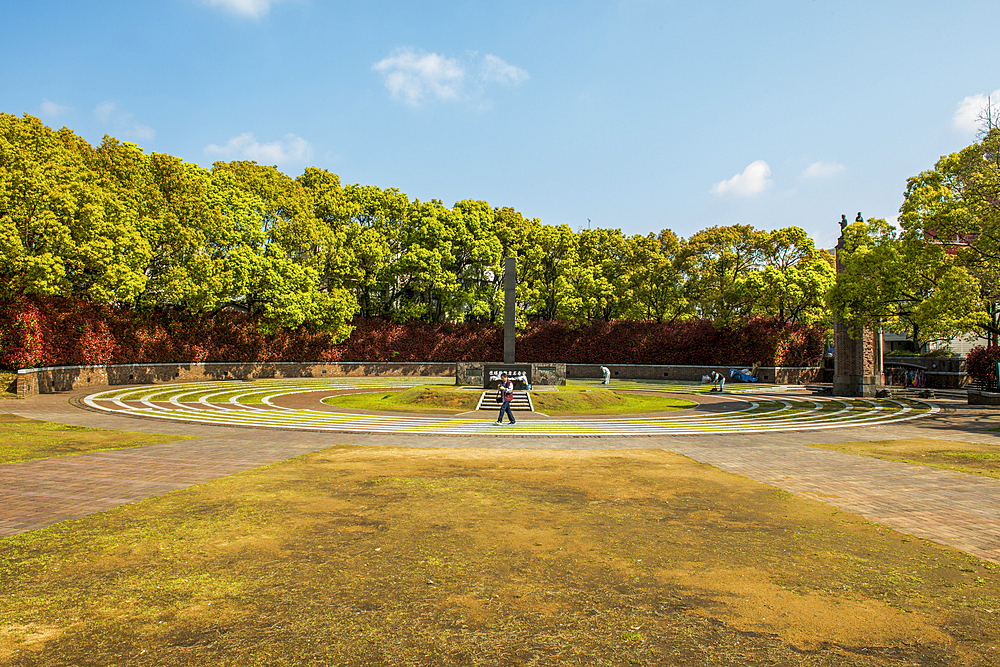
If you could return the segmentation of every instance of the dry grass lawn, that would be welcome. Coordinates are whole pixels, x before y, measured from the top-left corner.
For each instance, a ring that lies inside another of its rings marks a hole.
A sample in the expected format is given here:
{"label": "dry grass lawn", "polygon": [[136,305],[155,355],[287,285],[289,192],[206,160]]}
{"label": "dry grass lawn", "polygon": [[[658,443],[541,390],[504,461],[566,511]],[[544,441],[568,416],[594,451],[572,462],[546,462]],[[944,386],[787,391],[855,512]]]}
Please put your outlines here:
{"label": "dry grass lawn", "polygon": [[660,450],[588,451],[462,450],[334,447],[324,451],[82,519],[0,541],[0,663],[10,665],[921,665],[991,665],[1000,662],[1000,569],[966,554],[892,531],[837,510]]}
{"label": "dry grass lawn", "polygon": [[0,400],[5,399],[17,399],[16,386],[16,373],[9,371],[0,371]]}
{"label": "dry grass lawn", "polygon": [[0,413],[0,464],[12,463],[88,452],[103,451],[128,448],[183,439],[188,439],[182,436],[136,433],[67,425],[30,419],[7,413]]}
{"label": "dry grass lawn", "polygon": [[812,445],[820,448],[890,460],[1000,478],[1000,443],[994,445],[923,438],[883,441],[856,442]]}

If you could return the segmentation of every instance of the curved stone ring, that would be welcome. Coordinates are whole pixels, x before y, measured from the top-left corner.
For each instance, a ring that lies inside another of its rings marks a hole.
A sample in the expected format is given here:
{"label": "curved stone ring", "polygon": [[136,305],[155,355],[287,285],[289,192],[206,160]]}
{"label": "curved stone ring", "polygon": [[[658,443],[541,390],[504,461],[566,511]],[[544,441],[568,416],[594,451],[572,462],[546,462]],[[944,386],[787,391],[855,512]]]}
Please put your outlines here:
{"label": "curved stone ring", "polygon": [[[490,428],[495,420],[492,410],[448,416],[386,414],[344,410],[321,402],[323,397],[346,391],[398,390],[418,384],[451,384],[451,379],[419,378],[334,378],[315,380],[306,379],[170,384],[112,389],[84,397],[83,404],[92,409],[131,416],[233,426],[280,429],[299,429],[346,432],[457,435],[523,436],[667,435],[811,430],[888,424],[934,414],[940,409],[927,402],[904,399],[856,399],[763,393],[731,398],[742,403],[742,407],[721,412],[690,409],[645,416],[623,417],[590,417],[518,419],[517,427],[500,431]],[[688,397],[698,401],[698,391]]]}

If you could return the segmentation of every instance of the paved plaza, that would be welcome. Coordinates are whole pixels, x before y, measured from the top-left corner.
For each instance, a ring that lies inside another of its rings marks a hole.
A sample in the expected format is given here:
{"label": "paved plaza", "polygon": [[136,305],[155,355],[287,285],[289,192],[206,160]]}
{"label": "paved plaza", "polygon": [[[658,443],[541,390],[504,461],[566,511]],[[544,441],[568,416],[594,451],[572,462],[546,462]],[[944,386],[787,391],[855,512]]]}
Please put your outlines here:
{"label": "paved plaza", "polygon": [[[1000,427],[1000,410],[966,405],[964,401],[833,403],[829,397],[768,393],[750,396],[702,398],[697,409],[657,416],[587,420],[557,420],[526,414],[515,427],[491,427],[493,410],[455,417],[461,428],[426,428],[447,419],[365,414],[320,406],[319,397],[332,389],[308,386],[294,393],[262,385],[231,388],[216,384],[192,388],[170,385],[98,393],[91,391],[44,395],[0,404],[2,411],[46,421],[128,431],[195,436],[191,439],[121,450],[75,455],[0,466],[0,537],[36,529],[339,444],[432,448],[601,449],[664,449],[847,511],[900,530],[1000,563],[1000,480],[813,448],[807,444],[917,438],[929,438],[1000,445],[1000,433],[988,429]],[[325,413],[326,424],[297,423],[305,409]],[[223,394],[224,412],[219,420],[216,399]],[[328,421],[350,414],[350,424]],[[411,424],[387,432],[378,426]],[[285,415],[262,418],[264,412]]]}

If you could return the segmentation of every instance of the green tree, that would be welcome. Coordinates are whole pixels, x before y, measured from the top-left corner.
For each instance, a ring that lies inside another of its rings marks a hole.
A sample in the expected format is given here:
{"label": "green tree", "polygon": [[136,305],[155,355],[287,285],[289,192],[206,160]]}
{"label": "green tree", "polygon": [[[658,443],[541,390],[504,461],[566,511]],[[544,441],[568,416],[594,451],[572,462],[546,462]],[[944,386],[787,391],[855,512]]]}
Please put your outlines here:
{"label": "green tree", "polygon": [[843,268],[828,296],[828,302],[838,318],[850,327],[863,326],[908,334],[919,347],[935,341],[945,341],[978,329],[985,317],[979,297],[979,282],[940,245],[920,235],[905,232],[898,236],[895,228],[880,218],[849,225],[844,233],[844,248],[839,251]]}
{"label": "green tree", "polygon": [[566,276],[567,271],[576,265],[578,258],[578,245],[576,236],[567,225],[553,226],[539,224],[531,227],[522,251],[518,253],[521,259],[519,273],[528,288],[528,295],[533,304],[533,315],[543,320],[564,319],[574,319],[584,308],[583,302]]}
{"label": "green tree", "polygon": [[696,309],[699,316],[713,319],[720,324],[727,324],[749,316],[753,307],[753,296],[743,289],[743,283],[749,273],[760,268],[768,252],[769,235],[748,225],[733,225],[721,227],[712,227],[695,234],[688,241],[693,253],[691,258],[693,289],[698,296]]}
{"label": "green tree", "polygon": [[624,262],[628,284],[628,300],[630,306],[626,312],[627,316],[634,319],[672,322],[689,318],[694,315],[695,283],[689,279],[692,270],[691,263],[693,251],[688,244],[669,229],[664,229],[658,235],[634,236],[629,239]]}
{"label": "green tree", "polygon": [[982,306],[987,316],[976,328],[976,332],[987,337],[991,345],[1000,344],[1000,130],[994,126],[986,132],[981,141],[953,154],[942,157],[932,169],[909,179],[899,222],[909,235],[925,237],[944,247],[958,265],[963,267],[978,281]]}
{"label": "green tree", "polygon": [[396,270],[393,266],[403,254],[406,240],[406,226],[413,207],[406,195],[393,188],[382,189],[375,186],[356,184],[329,190],[315,215],[342,240],[343,262],[329,266],[330,276],[336,276],[336,281],[352,290],[359,305],[360,314],[367,317],[388,316],[400,297],[400,287],[396,282]]}
{"label": "green tree", "polygon": [[94,151],[86,142],[65,128],[54,133],[36,118],[26,115],[22,119],[0,113],[0,274],[11,288],[31,293],[75,295],[86,297],[98,303],[133,302],[145,286],[146,278],[142,269],[150,250],[138,227],[135,212],[123,201],[105,189],[92,165]]}
{"label": "green tree", "polygon": [[228,206],[224,213],[242,233],[244,241],[229,252],[232,291],[245,307],[264,316],[265,327],[270,330],[306,325],[314,329],[333,332],[336,338],[345,338],[351,331],[349,322],[358,308],[354,295],[342,287],[321,285],[321,272],[328,263],[326,251],[331,238],[326,227],[315,217],[310,198],[301,185],[273,168],[258,165],[254,162],[215,163],[212,174],[229,174],[218,179],[229,186],[229,192],[216,200]]}
{"label": "green tree", "polygon": [[826,295],[834,284],[836,275],[833,256],[822,250],[817,250],[805,231],[797,227],[789,227],[772,231],[764,243],[759,269],[745,274],[738,290],[751,305],[751,314],[773,317],[782,322],[811,324],[827,321]]}
{"label": "green tree", "polygon": [[490,321],[499,324],[503,324],[504,310],[504,257],[515,257],[517,264],[517,281],[515,286],[516,318],[516,328],[521,329],[527,326],[529,313],[534,318],[538,318],[539,285],[531,262],[545,253],[539,248],[535,248],[536,230],[542,225],[539,219],[527,219],[519,212],[509,207],[494,208],[493,232],[500,244],[501,251],[493,266],[484,268],[484,277],[489,279],[489,284],[484,286],[484,294],[489,294]]}
{"label": "green tree", "polygon": [[578,248],[574,262],[563,269],[579,305],[579,311],[572,315],[572,319],[602,320],[607,321],[621,318],[627,309],[631,299],[628,282],[626,261],[628,252],[628,242],[619,229],[583,229],[578,235]]}
{"label": "green tree", "polygon": [[454,261],[453,269],[459,288],[451,313],[452,319],[461,320],[468,318],[475,320],[489,320],[493,316],[496,303],[496,274],[503,261],[503,244],[496,230],[497,222],[496,212],[485,201],[463,200],[455,204],[452,209],[456,232],[454,236],[452,250]]}
{"label": "green tree", "polygon": [[[166,154],[146,155],[136,146],[106,137],[94,154],[94,164],[100,176],[100,183],[119,203],[118,216],[128,221],[148,250],[132,258],[142,260],[140,267],[145,277],[145,286],[134,302],[143,307],[168,305],[198,312],[213,310],[229,300],[229,275],[226,269],[226,255],[219,251],[220,245],[235,243],[223,217],[208,201],[211,172]],[[135,248],[140,242],[133,241],[130,247]]]}

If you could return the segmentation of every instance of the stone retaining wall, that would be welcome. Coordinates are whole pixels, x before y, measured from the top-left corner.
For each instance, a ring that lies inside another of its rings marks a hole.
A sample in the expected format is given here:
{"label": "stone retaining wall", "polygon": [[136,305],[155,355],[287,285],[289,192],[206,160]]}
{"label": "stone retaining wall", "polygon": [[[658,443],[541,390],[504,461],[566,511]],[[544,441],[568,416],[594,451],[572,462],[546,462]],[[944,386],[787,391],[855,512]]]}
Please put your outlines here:
{"label": "stone retaining wall", "polygon": [[968,405],[979,405],[1000,406],[1000,392],[993,392],[969,389],[967,393],[968,394],[967,401]]}
{"label": "stone retaining wall", "polygon": [[[605,364],[611,372],[612,379],[635,379],[697,381],[714,370],[729,378],[729,370],[735,366],[661,365]],[[805,384],[819,381],[822,373],[822,367],[758,367],[756,376],[763,382],[778,384]],[[599,378],[603,377],[598,364],[566,364],[566,378]]]}
{"label": "stone retaining wall", "polygon": [[[968,378],[966,374],[966,358],[961,356],[951,357],[916,357],[890,356],[883,357],[883,365],[887,370],[891,368],[906,368],[924,370],[927,388],[952,389],[960,389],[966,387],[968,383]],[[887,383],[886,388],[891,386]]]}
{"label": "stone retaining wall", "polygon": [[245,380],[261,378],[320,378],[326,376],[366,376],[455,377],[455,364],[425,362],[401,363],[381,362],[309,363],[287,362],[246,363],[208,362],[196,363],[126,364],[102,366],[78,366],[23,369],[17,372],[17,393],[19,397],[92,387],[170,382],[193,382],[217,380]]}
{"label": "stone retaining wall", "polygon": [[[19,370],[17,374],[17,394],[22,397],[37,394],[104,386],[266,378],[288,378],[336,376],[364,376],[455,377],[458,384],[481,384],[482,363],[424,362],[397,363],[385,362],[313,363],[282,362],[250,363],[209,362],[199,363],[124,364],[119,365],[55,367]],[[727,375],[731,366],[608,364],[613,379],[635,379],[697,381],[714,370]],[[565,384],[564,378],[602,378],[599,364],[554,364],[531,364],[534,384]],[[821,381],[822,367],[758,367],[757,376],[763,382],[778,384],[803,384]],[[479,378],[474,378],[467,372],[479,370]]]}

